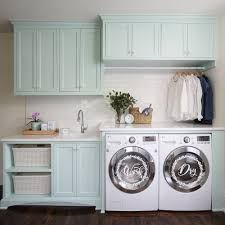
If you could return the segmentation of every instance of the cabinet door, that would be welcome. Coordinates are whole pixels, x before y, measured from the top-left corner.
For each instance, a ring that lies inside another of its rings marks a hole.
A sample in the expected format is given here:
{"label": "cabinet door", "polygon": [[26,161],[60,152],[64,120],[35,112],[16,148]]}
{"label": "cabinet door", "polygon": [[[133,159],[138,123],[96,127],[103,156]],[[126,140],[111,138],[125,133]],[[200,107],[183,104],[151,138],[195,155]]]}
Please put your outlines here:
{"label": "cabinet door", "polygon": [[212,58],[214,55],[214,26],[211,24],[189,24],[187,25],[188,33],[188,37],[187,56],[191,58],[196,58],[194,57],[201,58]]}
{"label": "cabinet door", "polygon": [[37,91],[42,92],[53,92],[58,90],[59,86],[58,79],[57,56],[57,34],[55,29],[41,29],[37,31]]}
{"label": "cabinet door", "polygon": [[60,144],[55,146],[54,153],[54,188],[53,188],[55,197],[56,196],[75,196],[76,192],[76,145],[70,144],[64,144],[60,145]]}
{"label": "cabinet door", "polygon": [[132,26],[132,47],[131,54],[132,58],[149,58],[153,57],[157,55],[158,46],[155,44],[159,43],[157,41],[158,36],[157,33],[157,25],[153,23],[133,23]]}
{"label": "cabinet door", "polygon": [[14,57],[15,66],[14,64],[15,76],[15,91],[22,92],[34,92],[36,88],[36,34],[35,30],[31,29],[26,29],[22,30],[18,30],[15,32],[14,41],[14,50],[15,48]]}
{"label": "cabinet door", "polygon": [[77,196],[99,196],[99,184],[100,180],[99,179],[100,173],[99,168],[100,170],[100,163],[99,156],[100,158],[99,149],[99,144],[95,143],[79,143],[77,147]]}
{"label": "cabinet door", "polygon": [[100,43],[100,30],[96,29],[82,29],[81,32],[81,36],[80,69],[80,78],[79,76],[80,90],[82,92],[96,92],[100,91],[101,87],[101,74]]}
{"label": "cabinet door", "polygon": [[170,58],[175,58],[184,57],[185,55],[185,24],[174,24],[166,23],[161,25],[161,57]]}
{"label": "cabinet door", "polygon": [[129,23],[120,23],[115,22],[113,23],[106,23],[105,26],[105,46],[102,48],[106,48],[104,53],[105,57],[118,59],[129,58],[130,56],[131,51],[130,40],[130,27]]}
{"label": "cabinet door", "polygon": [[60,64],[60,91],[67,92],[74,92],[79,91],[79,56],[80,34],[80,30],[78,29],[63,29],[61,30],[60,31],[60,48],[59,55],[60,61],[59,66]]}

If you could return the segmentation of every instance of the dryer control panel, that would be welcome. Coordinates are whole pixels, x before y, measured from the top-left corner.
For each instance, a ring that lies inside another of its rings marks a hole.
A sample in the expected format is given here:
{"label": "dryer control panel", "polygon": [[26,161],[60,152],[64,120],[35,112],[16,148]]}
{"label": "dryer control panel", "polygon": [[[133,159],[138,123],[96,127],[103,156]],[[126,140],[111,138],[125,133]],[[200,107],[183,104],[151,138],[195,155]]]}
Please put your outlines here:
{"label": "dryer control panel", "polygon": [[166,134],[164,135],[160,135],[160,142],[163,143],[168,144],[177,145],[184,144],[182,145],[205,144],[211,144],[211,134]]}

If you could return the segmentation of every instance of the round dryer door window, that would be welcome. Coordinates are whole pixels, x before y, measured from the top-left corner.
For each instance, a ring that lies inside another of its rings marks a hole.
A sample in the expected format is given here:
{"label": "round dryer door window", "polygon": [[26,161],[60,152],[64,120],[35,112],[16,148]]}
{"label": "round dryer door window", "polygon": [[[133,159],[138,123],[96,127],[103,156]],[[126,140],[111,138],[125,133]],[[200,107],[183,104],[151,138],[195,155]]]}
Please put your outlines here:
{"label": "round dryer door window", "polygon": [[192,192],[200,188],[204,185],[207,180],[209,173],[209,164],[207,159],[203,152],[196,148],[192,147],[180,147],[171,152],[166,159],[164,163],[164,176],[168,184],[173,188],[178,191],[183,192]]}
{"label": "round dryer door window", "polygon": [[112,158],[109,165],[109,175],[113,184],[120,190],[127,193],[137,193],[142,191],[146,189],[150,185],[154,178],[155,174],[155,164],[153,159],[151,155],[145,150],[139,147],[135,147],[131,146],[133,147],[128,147],[120,149]]}

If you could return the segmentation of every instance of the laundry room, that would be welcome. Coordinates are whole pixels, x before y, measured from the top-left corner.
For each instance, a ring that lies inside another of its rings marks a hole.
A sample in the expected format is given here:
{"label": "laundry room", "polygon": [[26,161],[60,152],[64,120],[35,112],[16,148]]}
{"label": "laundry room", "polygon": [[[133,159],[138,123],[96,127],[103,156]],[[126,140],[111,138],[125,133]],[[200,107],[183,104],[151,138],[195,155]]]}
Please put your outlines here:
{"label": "laundry room", "polygon": [[91,224],[106,225],[110,224],[209,225],[225,225],[225,117],[224,112],[225,78],[225,4],[224,0],[156,1],[92,1],[48,0],[42,1],[28,0],[0,0],[0,114],[1,118],[0,137],[0,225],[41,224]]}

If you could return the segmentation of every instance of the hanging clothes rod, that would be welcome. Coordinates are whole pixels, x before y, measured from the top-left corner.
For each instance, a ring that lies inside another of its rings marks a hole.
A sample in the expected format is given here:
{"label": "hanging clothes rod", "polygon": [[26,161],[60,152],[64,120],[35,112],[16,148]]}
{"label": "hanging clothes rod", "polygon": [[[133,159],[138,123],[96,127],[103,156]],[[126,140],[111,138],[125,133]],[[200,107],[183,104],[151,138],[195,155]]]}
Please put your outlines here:
{"label": "hanging clothes rod", "polygon": [[142,66],[138,67],[130,67],[114,66],[116,67],[110,66],[105,66],[104,69],[107,70],[204,70],[207,68],[203,67],[140,67]]}

